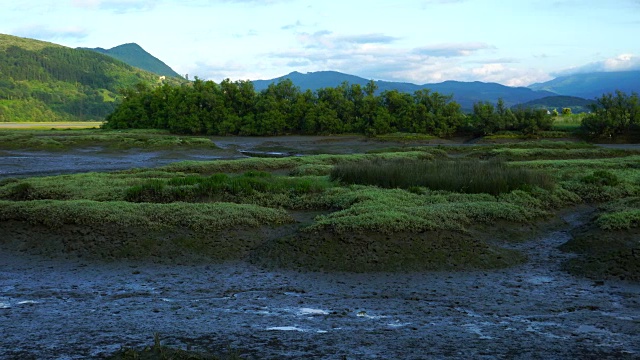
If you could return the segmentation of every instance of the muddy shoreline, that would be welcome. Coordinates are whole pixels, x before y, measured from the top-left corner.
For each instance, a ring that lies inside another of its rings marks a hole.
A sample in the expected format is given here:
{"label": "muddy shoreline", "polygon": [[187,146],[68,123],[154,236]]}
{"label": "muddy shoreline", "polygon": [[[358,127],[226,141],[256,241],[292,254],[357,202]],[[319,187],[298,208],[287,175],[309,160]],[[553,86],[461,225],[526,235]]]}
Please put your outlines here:
{"label": "muddy shoreline", "polygon": [[400,273],[368,273],[362,274],[268,270],[243,262],[215,264],[175,265],[125,261],[106,262],[33,256],[4,248],[0,253],[0,315],[3,325],[0,347],[4,352],[0,358],[40,359],[45,358],[79,359],[104,357],[123,347],[148,346],[157,331],[166,345],[221,353],[229,347],[237,350],[246,358],[334,358],[365,359],[398,358],[408,359],[435,358],[528,358],[633,359],[640,355],[640,285],[619,281],[596,281],[570,275],[561,269],[561,262],[575,255],[562,252],[557,248],[570,238],[570,231],[588,221],[591,209],[577,209],[561,215],[565,225],[550,227],[529,240],[509,245],[528,255],[528,263],[501,270],[483,271]]}

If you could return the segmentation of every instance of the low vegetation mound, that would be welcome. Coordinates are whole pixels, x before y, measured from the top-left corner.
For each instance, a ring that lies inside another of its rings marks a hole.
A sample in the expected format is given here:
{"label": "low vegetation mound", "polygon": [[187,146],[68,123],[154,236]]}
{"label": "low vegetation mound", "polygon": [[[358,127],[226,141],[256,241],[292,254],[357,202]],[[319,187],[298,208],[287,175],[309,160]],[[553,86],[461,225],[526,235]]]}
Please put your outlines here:
{"label": "low vegetation mound", "polygon": [[322,271],[368,272],[373,271],[413,271],[495,269],[516,265],[525,261],[526,257],[521,253],[490,244],[485,240],[455,231],[431,231],[421,232],[407,231],[390,234],[378,233],[373,229],[368,231],[362,230],[354,233],[343,233],[328,231],[315,231],[299,233],[292,236],[279,238],[266,243],[253,254],[252,259],[257,264],[269,267],[300,268]]}
{"label": "low vegetation mound", "polygon": [[449,148],[412,148],[404,152],[385,152],[376,154],[322,155],[276,159],[248,159],[174,163],[160,168],[28,178],[7,178],[0,181],[0,246],[46,254],[64,253],[107,258],[149,258],[168,261],[199,259],[206,261],[250,260],[263,265],[334,271],[408,271],[499,268],[523,262],[526,257],[504,246],[504,242],[528,238],[537,221],[551,216],[556,209],[576,204],[598,202],[603,213],[590,224],[593,228],[568,243],[565,250],[581,253],[569,268],[592,277],[608,276],[634,279],[640,268],[637,252],[640,194],[640,157],[633,152],[593,148],[583,144],[542,142],[536,148],[535,143]]}
{"label": "low vegetation mound", "polygon": [[[640,196],[631,196],[612,201],[600,206],[600,211],[590,223],[574,231],[572,239],[561,247],[562,250],[578,253],[578,257],[572,259],[565,264],[565,268],[572,273],[597,279],[619,279],[631,281],[640,281]],[[601,174],[597,176],[600,172],[596,172],[587,179],[594,179],[600,182],[613,182],[611,174]],[[620,181],[615,177],[615,185]]]}

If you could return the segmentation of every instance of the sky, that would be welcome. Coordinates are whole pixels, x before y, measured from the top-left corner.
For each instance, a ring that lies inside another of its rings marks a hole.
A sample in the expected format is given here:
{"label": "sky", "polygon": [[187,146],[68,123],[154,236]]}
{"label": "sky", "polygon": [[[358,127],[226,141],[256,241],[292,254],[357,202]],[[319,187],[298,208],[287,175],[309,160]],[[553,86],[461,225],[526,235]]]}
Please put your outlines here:
{"label": "sky", "polygon": [[71,47],[101,47],[106,49],[126,43],[136,43],[179,73],[215,81],[272,79],[292,72],[337,71],[371,79],[426,84],[449,80],[495,82],[511,86],[524,86],[579,72],[640,70],[640,0],[407,0],[387,1],[365,0],[0,0],[0,33],[43,40]]}

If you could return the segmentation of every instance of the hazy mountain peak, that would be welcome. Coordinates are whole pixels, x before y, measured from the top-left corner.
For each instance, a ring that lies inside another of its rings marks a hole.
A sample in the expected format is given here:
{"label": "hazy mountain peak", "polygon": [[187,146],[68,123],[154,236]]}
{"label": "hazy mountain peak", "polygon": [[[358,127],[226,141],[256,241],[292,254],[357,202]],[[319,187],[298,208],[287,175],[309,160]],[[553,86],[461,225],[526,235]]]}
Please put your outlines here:
{"label": "hazy mountain peak", "polygon": [[529,85],[530,89],[551,91],[563,95],[577,96],[583,98],[592,99],[600,96],[605,93],[612,93],[619,89],[625,93],[640,92],[640,71],[623,71],[619,72],[602,72],[584,73],[562,76],[543,83],[537,83]]}

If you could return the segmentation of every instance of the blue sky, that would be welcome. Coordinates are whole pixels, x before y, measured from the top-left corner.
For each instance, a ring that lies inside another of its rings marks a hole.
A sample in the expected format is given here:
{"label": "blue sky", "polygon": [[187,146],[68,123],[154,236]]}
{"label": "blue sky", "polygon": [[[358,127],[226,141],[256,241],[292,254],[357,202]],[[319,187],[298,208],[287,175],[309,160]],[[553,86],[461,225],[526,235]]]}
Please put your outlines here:
{"label": "blue sky", "polygon": [[513,86],[522,86],[576,72],[634,70],[640,67],[640,0],[401,0],[397,1],[333,0],[60,0],[5,1],[0,17],[0,33],[39,39],[73,47],[98,47],[109,48],[125,43],[135,42],[180,73],[212,80],[269,79],[295,71],[301,72],[334,70],[372,79],[409,82],[421,84],[448,80],[496,82]]}

